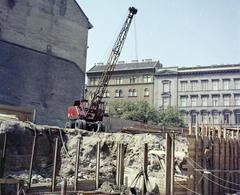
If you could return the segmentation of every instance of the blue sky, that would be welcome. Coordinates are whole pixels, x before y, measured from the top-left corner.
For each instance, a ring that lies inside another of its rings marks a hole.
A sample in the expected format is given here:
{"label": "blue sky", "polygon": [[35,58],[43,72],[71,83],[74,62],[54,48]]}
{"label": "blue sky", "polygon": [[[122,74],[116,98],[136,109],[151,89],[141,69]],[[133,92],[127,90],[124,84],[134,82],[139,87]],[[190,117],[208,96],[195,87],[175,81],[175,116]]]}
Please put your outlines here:
{"label": "blue sky", "polygon": [[112,47],[127,15],[129,6],[139,9],[132,23],[120,57],[119,61],[131,62],[133,60],[151,59],[155,61],[159,60],[163,67],[171,67],[175,66],[184,67],[193,67],[198,65],[205,66],[215,64],[233,64],[240,63],[240,0],[120,0],[76,0],[94,27],[88,32],[87,71],[97,63],[101,62],[106,63]]}

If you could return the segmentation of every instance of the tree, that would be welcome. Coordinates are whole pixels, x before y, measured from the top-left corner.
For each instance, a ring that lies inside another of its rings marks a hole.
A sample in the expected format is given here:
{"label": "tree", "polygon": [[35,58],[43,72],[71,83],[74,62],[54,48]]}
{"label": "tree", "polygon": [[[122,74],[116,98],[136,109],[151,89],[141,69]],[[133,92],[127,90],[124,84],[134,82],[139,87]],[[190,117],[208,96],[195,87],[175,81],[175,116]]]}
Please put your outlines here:
{"label": "tree", "polygon": [[162,110],[159,111],[158,112],[156,108],[149,105],[148,101],[144,100],[136,101],[129,101],[124,100],[120,101],[115,101],[110,103],[109,116],[110,116],[123,119],[136,121],[148,124],[152,124],[161,126],[176,127],[184,127],[184,124],[183,119],[179,112],[179,110],[175,107],[173,107],[169,106]]}
{"label": "tree", "polygon": [[158,122],[158,112],[155,108],[150,106],[148,102],[149,101],[144,100],[136,101],[128,101],[124,100],[122,101],[115,101],[110,103],[110,110],[109,115],[114,117],[129,120],[138,121],[144,123],[157,124]]}
{"label": "tree", "polygon": [[161,121],[157,124],[160,126],[177,127],[185,127],[183,117],[181,116],[177,107],[167,106],[167,108],[163,108],[165,109],[159,111],[159,121]]}

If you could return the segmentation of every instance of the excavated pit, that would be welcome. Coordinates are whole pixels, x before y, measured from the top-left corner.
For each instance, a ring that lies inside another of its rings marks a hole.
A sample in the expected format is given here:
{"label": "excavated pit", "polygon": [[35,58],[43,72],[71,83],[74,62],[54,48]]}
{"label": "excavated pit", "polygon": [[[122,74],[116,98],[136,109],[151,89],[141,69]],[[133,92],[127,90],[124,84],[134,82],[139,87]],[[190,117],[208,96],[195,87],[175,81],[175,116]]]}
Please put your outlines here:
{"label": "excavated pit", "polygon": [[[154,134],[129,134],[120,132],[114,133],[94,132],[78,129],[62,129],[58,127],[36,125],[26,122],[0,121],[0,151],[2,154],[3,136],[6,132],[8,136],[7,143],[6,154],[4,174],[4,178],[22,179],[28,182],[28,177],[30,164],[33,140],[34,136],[37,135],[34,161],[33,166],[32,183],[47,183],[51,182],[52,168],[54,149],[54,142],[57,137],[59,142],[57,162],[56,185],[60,185],[63,179],[66,179],[68,185],[73,185],[74,179],[77,145],[77,141],[80,140],[79,166],[78,177],[79,180],[95,180],[96,158],[97,143],[100,142],[100,178],[110,179],[114,179],[116,174],[117,144],[121,142],[125,145],[124,162],[124,182],[126,187],[129,187],[134,178],[143,166],[143,152],[144,144],[148,143],[148,174],[151,185],[155,192],[159,191],[159,183],[163,183],[164,177],[165,139],[165,134],[156,135]],[[187,139],[177,135],[175,141],[175,153],[176,159],[175,163],[176,167],[181,168],[181,164],[183,164],[188,146]],[[100,188],[104,191],[114,191],[114,188],[109,184],[104,183]],[[178,174],[182,174],[179,168],[175,171],[180,171]]]}

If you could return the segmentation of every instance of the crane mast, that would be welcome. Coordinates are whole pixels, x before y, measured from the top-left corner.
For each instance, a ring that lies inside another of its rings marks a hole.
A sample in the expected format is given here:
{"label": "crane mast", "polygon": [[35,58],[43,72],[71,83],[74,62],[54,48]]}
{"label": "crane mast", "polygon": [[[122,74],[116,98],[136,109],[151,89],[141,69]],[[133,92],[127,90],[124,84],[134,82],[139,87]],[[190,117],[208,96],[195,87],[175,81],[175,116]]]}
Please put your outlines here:
{"label": "crane mast", "polygon": [[104,70],[99,80],[98,85],[93,95],[93,97],[91,101],[90,108],[93,106],[97,106],[99,104],[94,104],[94,102],[100,102],[107,87],[110,79],[115,67],[120,55],[128,32],[134,15],[137,13],[137,9],[136,9],[133,7],[129,7],[129,13],[120,32],[116,41],[113,47]]}

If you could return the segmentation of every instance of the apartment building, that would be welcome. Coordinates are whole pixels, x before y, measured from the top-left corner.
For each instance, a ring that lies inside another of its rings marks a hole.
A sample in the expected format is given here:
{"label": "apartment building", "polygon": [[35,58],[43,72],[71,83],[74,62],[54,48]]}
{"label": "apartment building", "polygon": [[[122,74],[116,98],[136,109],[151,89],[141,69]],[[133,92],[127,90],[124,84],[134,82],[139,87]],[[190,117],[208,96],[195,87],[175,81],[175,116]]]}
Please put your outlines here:
{"label": "apartment building", "polygon": [[185,119],[185,123],[188,124],[191,122],[195,124],[197,120],[200,124],[202,118],[204,124],[208,124],[209,117],[212,124],[212,121],[216,127],[219,125],[221,120],[226,122],[229,127],[235,127],[240,125],[240,64],[233,64],[231,65],[223,65],[201,66],[186,68],[180,68],[176,67],[159,69],[155,72],[154,87],[154,103],[157,108],[162,109],[168,105],[174,106],[178,107],[182,115]]}
{"label": "apartment building", "polygon": [[[132,63],[126,63],[123,61],[119,61],[115,68],[113,72],[107,88],[104,94],[103,101],[106,101],[106,105],[107,104],[112,101],[117,100],[128,100],[133,101],[146,99],[151,105],[155,104],[153,103],[154,97],[153,98],[154,91],[153,93],[154,87],[154,74],[156,70],[161,68],[163,66],[157,61],[152,61],[151,59],[147,59],[140,62],[137,60],[133,60]],[[99,79],[101,76],[105,68],[105,64],[104,66],[103,63],[99,63],[87,72],[87,89],[88,93],[90,92],[94,92],[98,83]],[[109,109],[107,105],[106,110]]]}

